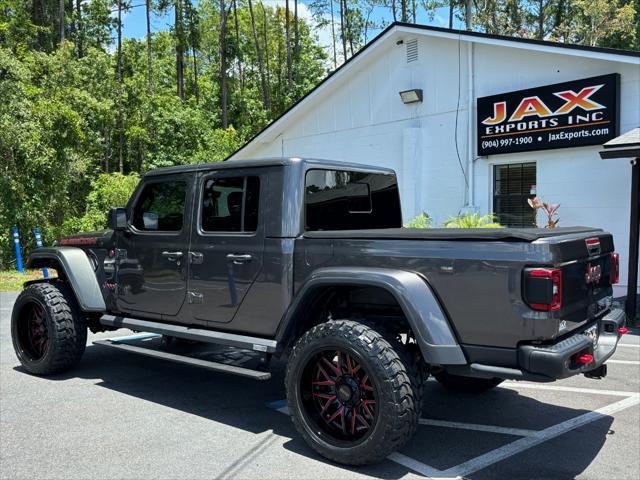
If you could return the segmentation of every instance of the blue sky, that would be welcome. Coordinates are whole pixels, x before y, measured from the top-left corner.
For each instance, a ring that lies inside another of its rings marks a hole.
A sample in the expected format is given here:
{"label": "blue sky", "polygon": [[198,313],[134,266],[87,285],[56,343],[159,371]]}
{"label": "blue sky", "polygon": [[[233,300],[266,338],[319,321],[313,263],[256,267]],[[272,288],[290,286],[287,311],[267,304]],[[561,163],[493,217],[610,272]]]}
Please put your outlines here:
{"label": "blue sky", "polygon": [[[146,33],[146,19],[145,15],[144,0],[133,0],[132,3],[133,8],[123,16],[123,35],[128,38],[143,38]],[[436,10],[433,18],[430,18],[423,9],[419,9],[418,14],[418,23],[443,27],[448,27],[448,8],[444,7]],[[151,23],[152,31],[158,31],[167,30],[171,28],[173,24],[173,12],[163,16],[152,15]],[[371,19],[378,22],[384,19],[391,20],[391,13],[388,8],[380,7],[375,7],[371,14]],[[307,6],[312,0],[300,0],[299,7],[299,15],[303,18],[310,20],[311,15]],[[321,44],[328,46],[330,42],[330,37],[329,30],[317,31]],[[279,4],[284,6],[284,0],[262,0],[265,4],[273,7]],[[369,42],[380,30],[370,32],[368,38]],[[454,21],[454,27],[457,28],[461,27],[460,21]],[[293,8],[293,1],[290,1],[291,8]],[[254,0],[257,4],[261,0]],[[197,0],[193,1],[197,4]]]}

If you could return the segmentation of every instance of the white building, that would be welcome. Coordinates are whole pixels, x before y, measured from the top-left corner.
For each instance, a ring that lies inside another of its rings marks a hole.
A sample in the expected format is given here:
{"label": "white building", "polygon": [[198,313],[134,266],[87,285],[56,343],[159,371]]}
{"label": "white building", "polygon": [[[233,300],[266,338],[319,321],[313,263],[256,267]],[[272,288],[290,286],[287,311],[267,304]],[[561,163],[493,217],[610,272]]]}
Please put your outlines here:
{"label": "white building", "polygon": [[[405,221],[422,212],[428,212],[436,227],[450,216],[469,210],[483,214],[496,213],[504,223],[517,223],[531,213],[525,205],[526,198],[536,194],[551,203],[559,203],[560,226],[584,225],[601,227],[614,235],[616,250],[621,253],[621,279],[617,294],[623,294],[626,283],[630,205],[630,167],[627,161],[604,161],[599,158],[600,145],[559,148],[534,151],[535,146],[525,146],[529,151],[478,156],[477,139],[480,126],[490,139],[513,138],[479,123],[486,118],[477,118],[477,98],[615,73],[619,74],[618,100],[608,106],[610,112],[619,101],[618,124],[613,113],[610,122],[603,122],[600,114],[590,115],[579,103],[564,105],[588,125],[608,124],[610,138],[640,125],[640,52],[574,46],[429,27],[393,24],[358,54],[328,77],[306,96],[229,158],[238,159],[278,156],[299,156],[334,159],[390,167],[398,173]],[[540,121],[531,140],[534,144],[561,128]],[[535,105],[523,106],[523,122],[557,114],[557,110],[535,113]],[[423,102],[404,104],[399,91],[422,89]],[[561,104],[568,103],[553,91],[548,92]],[[568,89],[576,99],[581,91]],[[545,224],[539,213],[538,225]]]}

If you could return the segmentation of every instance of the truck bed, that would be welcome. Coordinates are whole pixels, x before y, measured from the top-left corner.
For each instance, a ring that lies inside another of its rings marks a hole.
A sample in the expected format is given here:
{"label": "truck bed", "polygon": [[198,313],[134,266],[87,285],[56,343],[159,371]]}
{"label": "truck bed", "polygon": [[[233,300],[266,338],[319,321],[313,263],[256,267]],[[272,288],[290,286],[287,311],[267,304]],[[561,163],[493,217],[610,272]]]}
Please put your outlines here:
{"label": "truck bed", "polygon": [[579,227],[566,227],[550,229],[540,228],[483,228],[473,229],[451,228],[428,228],[424,229],[412,228],[401,228],[354,230],[320,231],[304,232],[304,238],[329,239],[393,239],[416,240],[473,240],[496,241],[522,241],[531,242],[543,238],[566,235],[602,232],[601,228]]}

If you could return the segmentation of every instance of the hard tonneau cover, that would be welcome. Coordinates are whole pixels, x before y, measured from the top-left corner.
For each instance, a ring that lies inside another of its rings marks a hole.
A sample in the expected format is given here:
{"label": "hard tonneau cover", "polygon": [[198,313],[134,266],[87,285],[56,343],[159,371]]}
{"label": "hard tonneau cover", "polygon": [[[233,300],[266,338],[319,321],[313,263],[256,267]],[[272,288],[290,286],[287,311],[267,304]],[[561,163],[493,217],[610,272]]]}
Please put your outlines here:
{"label": "hard tonneau cover", "polygon": [[525,241],[530,242],[547,237],[565,235],[602,232],[601,229],[589,227],[563,227],[554,229],[534,228],[490,228],[468,229],[446,228],[429,228],[425,229],[407,228],[374,229],[364,230],[313,231],[304,233],[305,238],[329,239],[334,238],[339,239],[343,238],[354,239],[397,239],[420,240],[472,240],[495,241]]}

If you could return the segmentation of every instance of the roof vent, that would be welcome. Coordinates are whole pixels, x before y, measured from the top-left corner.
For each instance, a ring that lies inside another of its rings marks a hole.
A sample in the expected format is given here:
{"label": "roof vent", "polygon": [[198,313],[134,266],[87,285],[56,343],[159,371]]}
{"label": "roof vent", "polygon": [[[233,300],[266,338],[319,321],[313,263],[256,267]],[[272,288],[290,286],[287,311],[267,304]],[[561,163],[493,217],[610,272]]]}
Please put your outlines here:
{"label": "roof vent", "polygon": [[418,42],[416,38],[412,38],[406,42],[406,63],[410,63],[414,62],[418,60]]}

